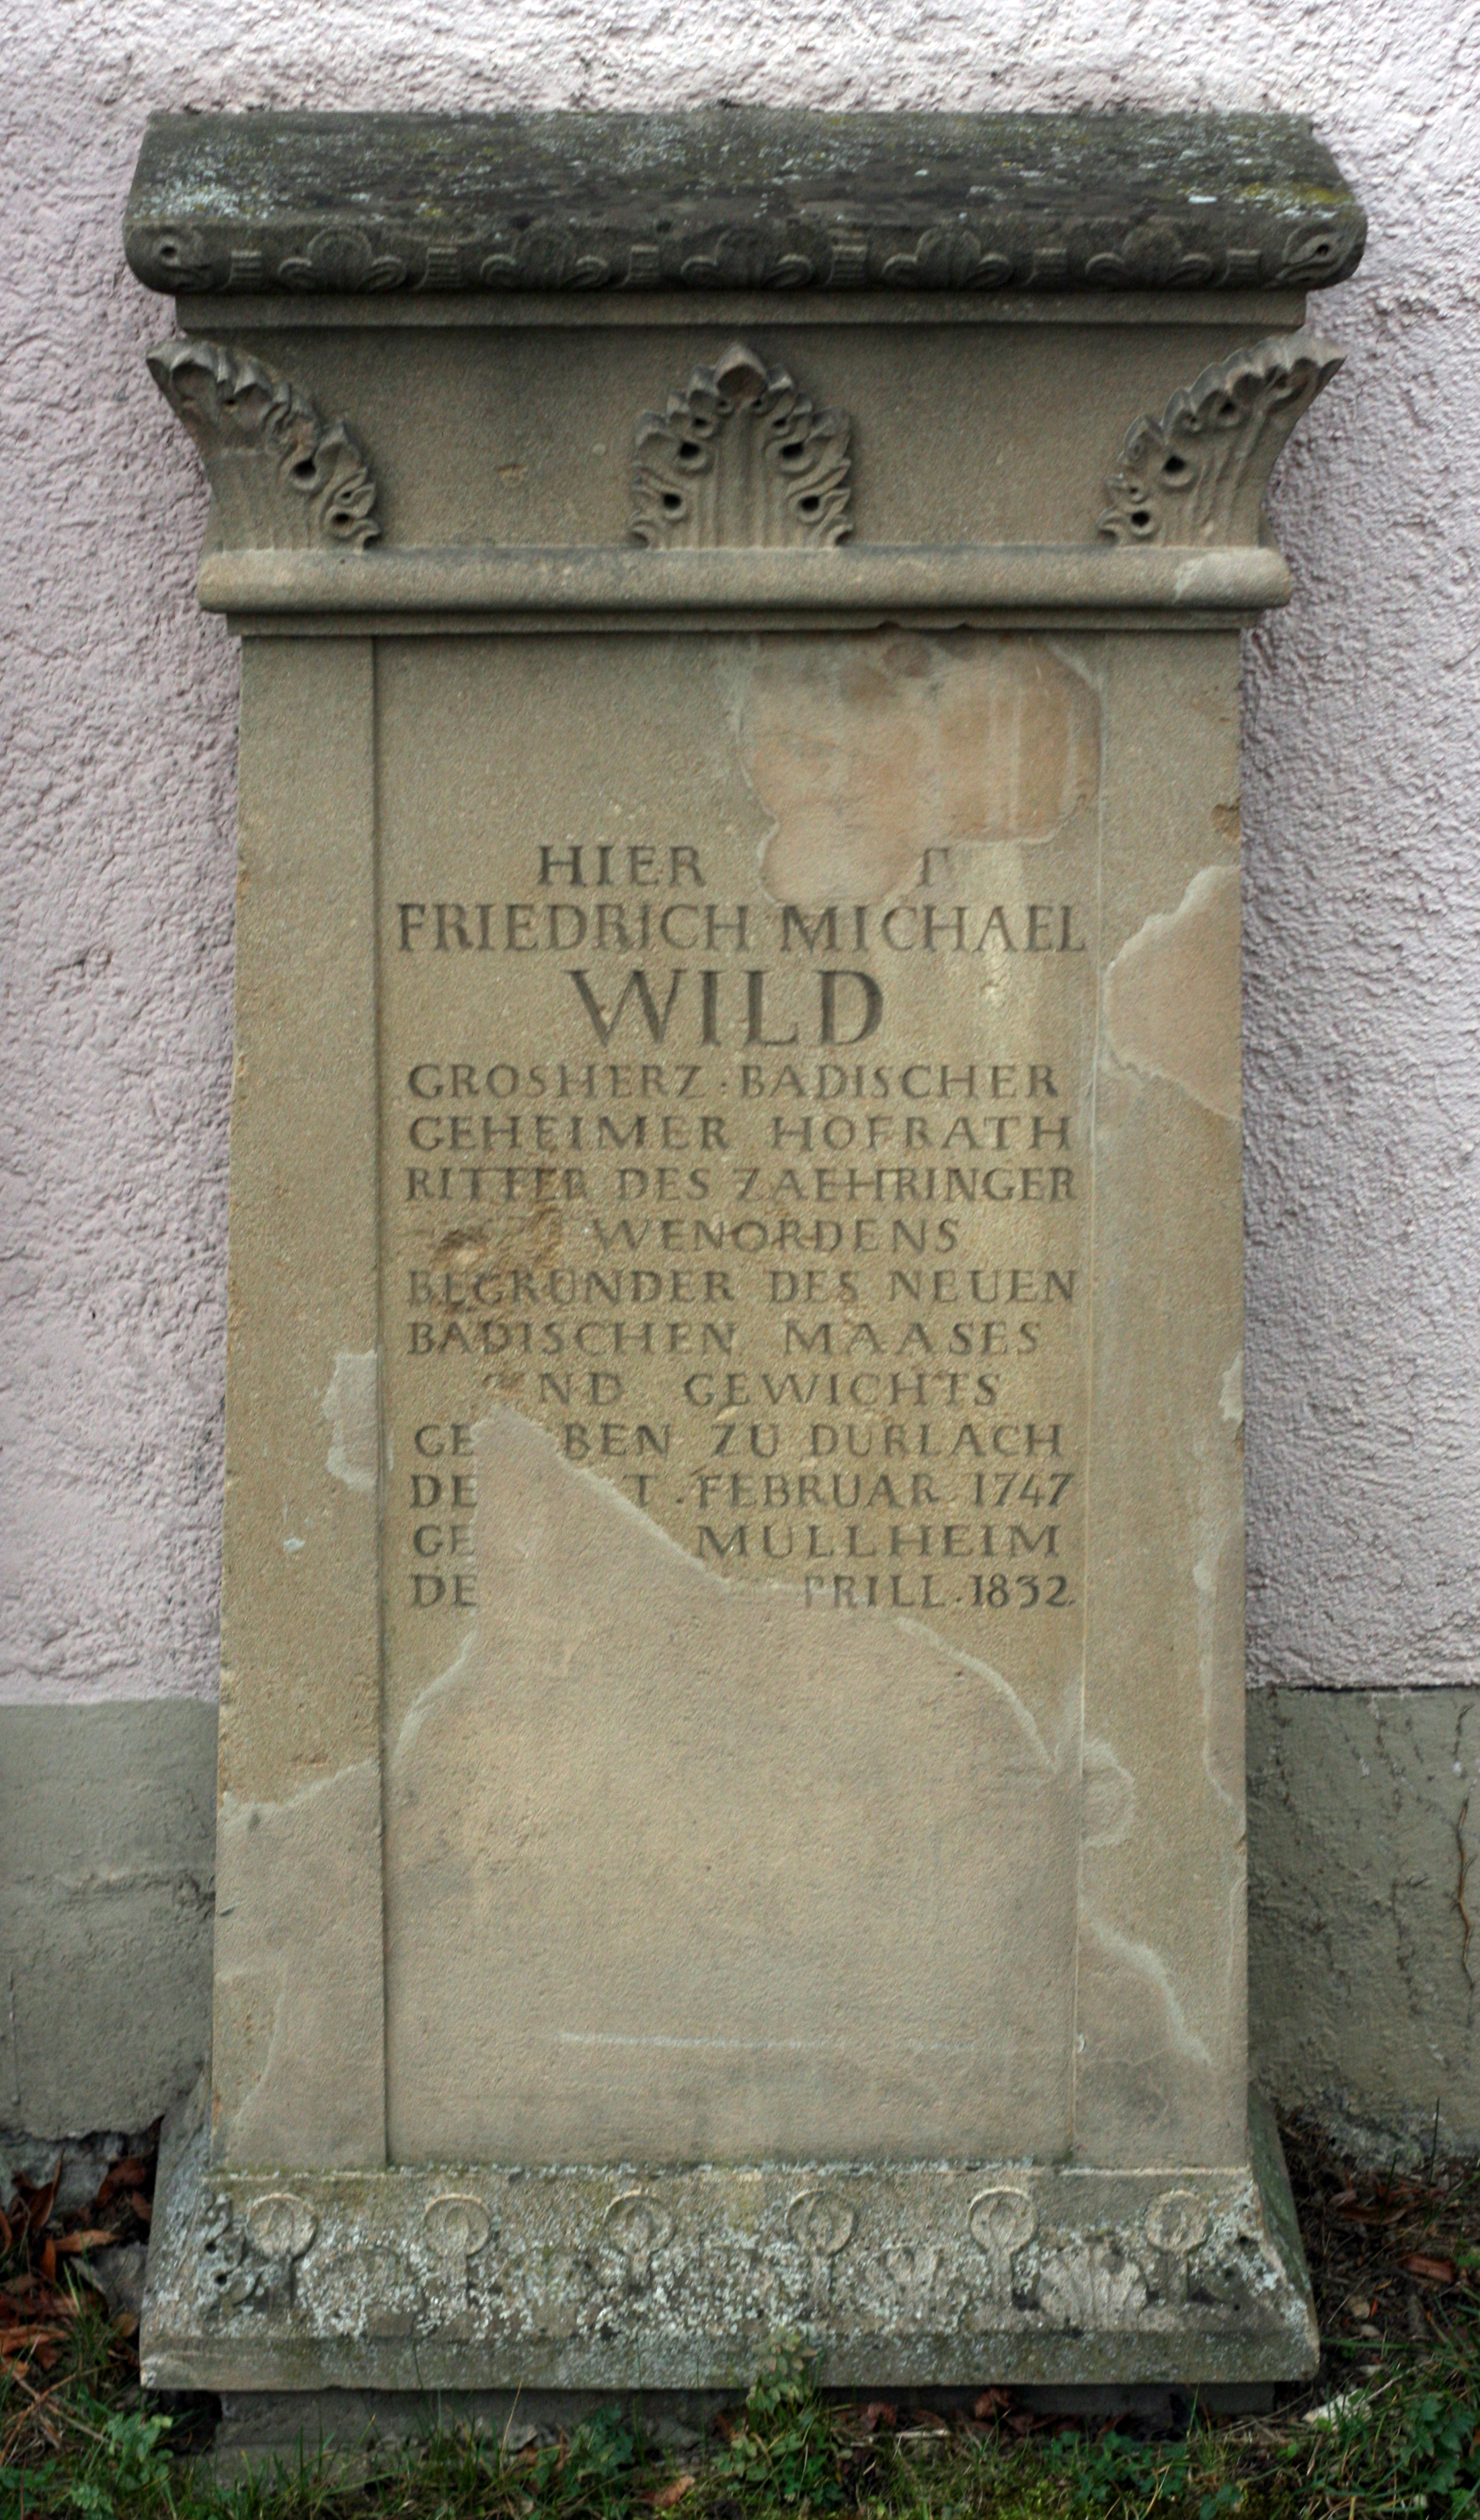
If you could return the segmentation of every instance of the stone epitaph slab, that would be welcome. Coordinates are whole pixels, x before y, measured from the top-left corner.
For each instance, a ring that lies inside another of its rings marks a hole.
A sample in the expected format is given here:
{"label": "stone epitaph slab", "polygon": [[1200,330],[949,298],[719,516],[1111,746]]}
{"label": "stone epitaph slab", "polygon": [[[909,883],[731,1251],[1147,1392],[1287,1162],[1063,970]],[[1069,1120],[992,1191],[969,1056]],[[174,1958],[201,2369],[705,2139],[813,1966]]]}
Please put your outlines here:
{"label": "stone epitaph slab", "polygon": [[135,270],[178,295],[184,332],[150,355],[213,489],[200,592],[244,637],[218,1912],[209,2113],[175,2130],[153,2254],[144,2359],[156,2384],[283,2392],[735,2387],[775,2333],[800,2328],[835,2385],[1265,2381],[1310,2368],[1315,2327],[1277,2147],[1247,2103],[1244,2025],[1237,681],[1239,630],[1290,588],[1262,513],[1271,467],[1341,354],[1305,325],[1304,290],[1354,267],[1363,217],[1310,130],[1280,117],[1057,119],[735,113],[665,117],[157,117],[147,135],[125,232]]}

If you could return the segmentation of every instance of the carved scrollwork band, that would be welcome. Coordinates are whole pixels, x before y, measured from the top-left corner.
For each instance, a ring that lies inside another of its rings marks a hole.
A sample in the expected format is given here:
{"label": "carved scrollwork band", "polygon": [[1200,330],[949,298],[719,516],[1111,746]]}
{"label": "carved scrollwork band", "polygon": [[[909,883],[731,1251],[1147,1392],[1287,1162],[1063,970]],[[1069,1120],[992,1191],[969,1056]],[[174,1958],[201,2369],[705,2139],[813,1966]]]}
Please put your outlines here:
{"label": "carved scrollwork band", "polygon": [[201,452],[213,494],[213,534],[219,546],[243,549],[363,549],[381,532],[374,513],[378,491],[361,450],[341,421],[325,422],[309,399],[293,383],[251,356],[204,340],[181,339],[164,343],[148,354],[149,371]]}
{"label": "carved scrollwork band", "polygon": [[[1155,2303],[1187,2308],[1189,2261],[1210,2237],[1208,2201],[1188,2189],[1161,2191],[1142,2212],[1138,2230],[1045,2245],[1039,2205],[1024,2188],[998,2185],[976,2193],[965,2210],[965,2228],[987,2265],[978,2283],[946,2265],[960,2233],[947,2228],[934,2242],[875,2237],[864,2254],[917,2315],[933,2308],[940,2278],[955,2295],[955,2317],[976,2332],[1022,2318],[1078,2332],[1124,2326]],[[230,2193],[217,2191],[197,2227],[221,2311],[296,2309],[294,2274],[318,2234],[319,2218],[305,2199],[278,2191],[248,2201],[238,2225]],[[415,2323],[434,2330],[470,2314],[472,2263],[500,2237],[486,2205],[476,2196],[442,2192],[424,2205],[419,2231],[433,2267],[402,2271],[415,2291]],[[589,2239],[582,2265],[599,2290],[601,2252],[618,2262],[618,2290],[629,2301],[650,2291],[676,2237],[675,2215],[650,2191],[633,2188],[613,2196]],[[833,2306],[835,2270],[860,2233],[859,2208],[837,2187],[809,2186],[792,2195],[785,2216],[785,2239],[801,2260],[804,2298],[796,2306],[826,2319]],[[785,2266],[771,2269],[769,2290],[780,2304]],[[1024,2271],[1023,2257],[1036,2240],[1035,2265]],[[336,2276],[345,2264],[342,2248],[332,2255]]]}
{"label": "carved scrollwork band", "polygon": [[1119,469],[1105,485],[1111,504],[1099,519],[1099,533],[1113,542],[1181,546],[1252,542],[1261,538],[1264,495],[1275,462],[1298,420],[1345,360],[1342,350],[1305,331],[1262,341],[1203,370],[1191,385],[1173,394],[1159,418],[1147,414],[1136,422],[1125,439]]}
{"label": "carved scrollwork band", "polygon": [[641,414],[636,432],[634,537],[650,547],[713,549],[730,546],[811,548],[837,545],[853,531],[849,510],[849,420],[840,411],[818,411],[784,369],[770,370],[751,349],[735,342],[712,368],[695,368],[686,387],[669,394],[664,411]]}
{"label": "carved scrollwork band", "polygon": [[194,2333],[204,2356],[237,2354],[359,2353],[366,2337],[418,2355],[418,2372],[518,2374],[541,2353],[574,2384],[604,2384],[638,2366],[648,2375],[715,2372],[770,2334],[797,2326],[831,2352],[928,2339],[931,2369],[972,2374],[986,2337],[1034,2359],[1087,2337],[1216,2339],[1220,2363],[1238,2342],[1285,2354],[1309,2318],[1248,2174],[1208,2172],[1175,2185],[1163,2176],[1019,2171],[984,2184],[945,2168],[652,2172],[636,2186],[603,2171],[461,2171],[456,2190],[418,2170],[317,2175],[286,2185],[209,2171],[202,2143],[195,2171],[173,2182],[157,2240],[153,2353],[173,2333]]}
{"label": "carved scrollwork band", "polygon": [[587,223],[553,219],[435,245],[385,227],[369,230],[336,221],[291,240],[245,248],[189,226],[170,225],[130,236],[130,262],[148,286],[177,294],[273,290],[354,294],[405,290],[540,292],[657,289],[768,291],[886,289],[1012,291],[1304,288],[1344,278],[1355,265],[1361,241],[1350,219],[1311,219],[1264,247],[1213,244],[1165,219],[1064,223],[1056,234],[995,233],[980,220],[944,220],[905,238],[847,228],[830,233],[809,228],[779,236],[736,225],[693,241],[617,239],[592,234]]}

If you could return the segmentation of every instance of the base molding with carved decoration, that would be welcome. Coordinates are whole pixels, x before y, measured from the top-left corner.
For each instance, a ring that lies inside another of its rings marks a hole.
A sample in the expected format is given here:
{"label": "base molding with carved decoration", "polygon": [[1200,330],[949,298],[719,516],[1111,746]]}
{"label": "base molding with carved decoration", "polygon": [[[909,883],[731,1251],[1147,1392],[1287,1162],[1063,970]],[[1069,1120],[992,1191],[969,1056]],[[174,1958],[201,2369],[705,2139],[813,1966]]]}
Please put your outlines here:
{"label": "base molding with carved decoration", "polygon": [[150,2259],[142,2356],[148,2385],[227,2390],[726,2387],[745,2379],[775,2335],[797,2330],[819,2351],[826,2385],[1258,2383],[1314,2368],[1318,2344],[1310,2291],[1274,2124],[1254,2101],[1253,2170],[1107,2172],[983,2164],[776,2165],[679,2169],[443,2167],[304,2173],[213,2171],[200,2128],[167,2142]]}

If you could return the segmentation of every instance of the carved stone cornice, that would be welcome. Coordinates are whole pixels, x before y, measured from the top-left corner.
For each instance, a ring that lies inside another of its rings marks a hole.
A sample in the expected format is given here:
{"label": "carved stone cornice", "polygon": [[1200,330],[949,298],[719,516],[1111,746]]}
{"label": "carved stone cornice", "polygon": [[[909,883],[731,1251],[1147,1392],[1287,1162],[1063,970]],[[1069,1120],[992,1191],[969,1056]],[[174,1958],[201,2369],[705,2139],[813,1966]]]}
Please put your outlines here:
{"label": "carved stone cornice", "polygon": [[252,356],[202,340],[180,339],[165,343],[148,353],[149,370],[200,451],[213,494],[210,547],[248,550],[362,550],[381,532],[374,512],[377,490],[360,449],[340,420],[326,423],[300,389]]}
{"label": "carved stone cornice", "polygon": [[1264,495],[1275,462],[1300,417],[1342,364],[1346,353],[1307,331],[1268,339],[1204,369],[1192,384],[1174,393],[1159,419],[1147,414],[1135,423],[1125,438],[1119,471],[1104,485],[1111,504],[1099,519],[1099,533],[1114,542],[1181,546],[1254,543],[1262,537]]}
{"label": "carved stone cornice", "polygon": [[736,547],[818,548],[837,545],[851,534],[847,415],[817,410],[785,370],[769,370],[755,352],[736,342],[712,368],[695,368],[686,387],[669,395],[663,413],[643,413],[637,423],[634,477],[637,507],[631,529],[636,539],[653,548],[705,549]]}
{"label": "carved stone cornice", "polygon": [[155,115],[145,137],[123,226],[128,262],[145,285],[165,292],[567,291],[654,288],[714,291],[903,290],[914,292],[1311,288],[1346,278],[1361,258],[1367,222],[1333,159],[1303,119],[1278,114],[1043,114],[830,113],[738,107],[678,113],[283,113]]}

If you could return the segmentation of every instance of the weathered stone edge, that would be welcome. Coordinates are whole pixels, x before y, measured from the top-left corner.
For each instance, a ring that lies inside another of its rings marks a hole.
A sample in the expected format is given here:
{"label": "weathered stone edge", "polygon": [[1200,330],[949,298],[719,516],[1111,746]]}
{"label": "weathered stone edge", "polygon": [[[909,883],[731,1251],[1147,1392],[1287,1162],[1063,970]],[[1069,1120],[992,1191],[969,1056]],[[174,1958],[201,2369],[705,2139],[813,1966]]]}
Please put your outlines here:
{"label": "weathered stone edge", "polygon": [[1288,600],[1291,580],[1281,555],[1267,547],[1117,549],[1091,547],[870,547],[824,551],[741,550],[655,553],[613,546],[583,550],[398,548],[374,552],[206,551],[197,591],[203,608],[236,615],[484,613],[556,617],[577,625],[604,614],[700,616],[765,610],[822,616],[976,611],[1241,616]]}
{"label": "weathered stone edge", "polygon": [[166,292],[295,291],[363,294],[391,291],[778,290],[1182,290],[1324,286],[1348,277],[1363,253],[1367,218],[1329,153],[1301,118],[1279,115],[812,113],[756,108],[665,114],[155,114],[147,128],[123,223],[126,258],[144,285]]}
{"label": "weathered stone edge", "polygon": [[1242,2382],[1294,2378],[1315,2367],[1316,2322],[1276,2140],[1261,2129],[1262,2170],[1112,2173],[982,2164],[559,2169],[395,2168],[378,2172],[223,2172],[209,2168],[202,2131],[171,2143],[162,2166],[142,2334],[145,2376],[152,2386],[261,2389],[720,2388],[742,2385],[776,2333],[797,2330],[817,2349],[826,2385]]}

